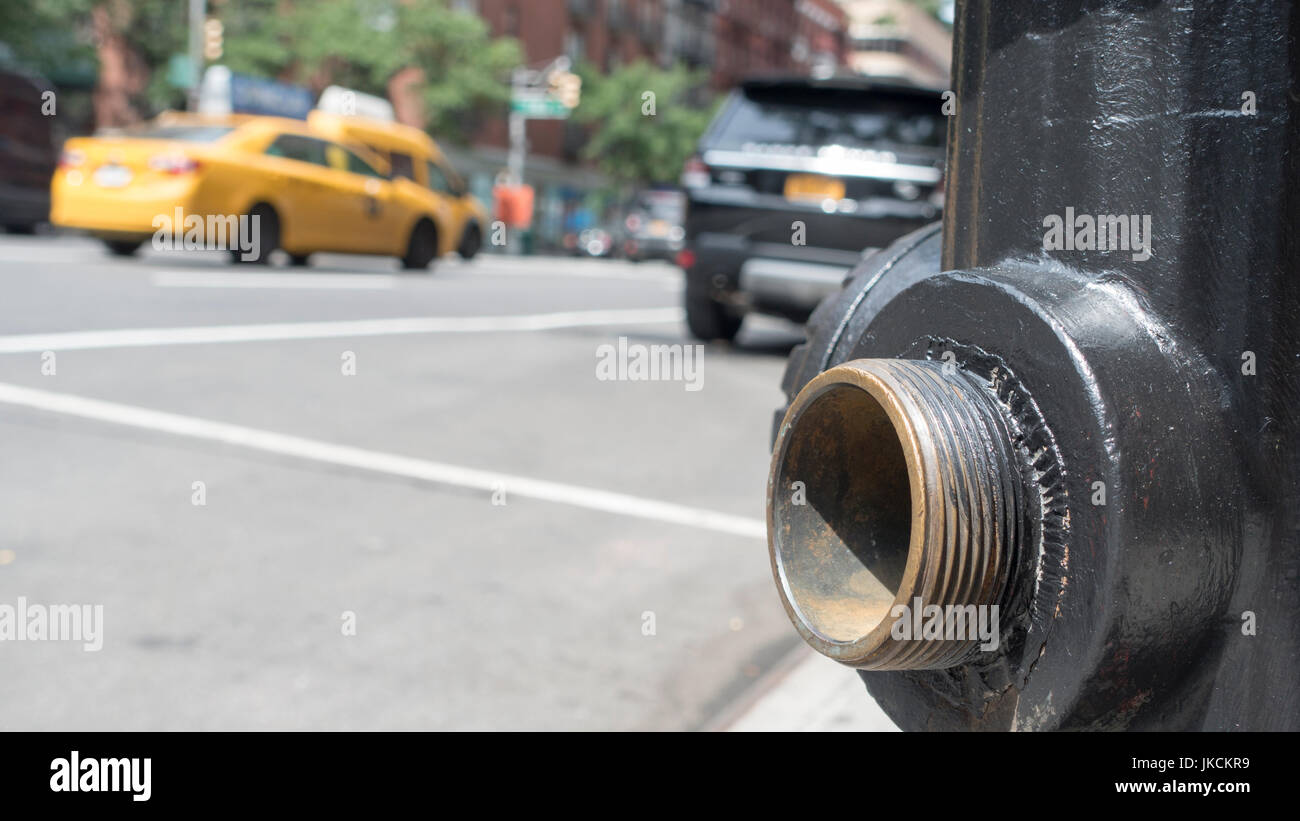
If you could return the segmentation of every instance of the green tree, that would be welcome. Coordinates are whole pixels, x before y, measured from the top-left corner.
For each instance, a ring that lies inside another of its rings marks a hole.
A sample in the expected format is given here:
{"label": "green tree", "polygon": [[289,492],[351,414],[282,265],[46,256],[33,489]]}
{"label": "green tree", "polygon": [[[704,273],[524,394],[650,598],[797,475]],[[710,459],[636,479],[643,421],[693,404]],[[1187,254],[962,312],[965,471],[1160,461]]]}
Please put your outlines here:
{"label": "green tree", "polygon": [[[428,125],[437,135],[458,138],[472,133],[484,116],[502,112],[509,96],[509,72],[523,60],[517,40],[492,37],[487,25],[475,15],[450,9],[446,0],[208,0],[208,14],[221,20],[224,26],[222,63],[235,71],[304,84],[318,92],[331,83],[386,97],[388,83],[401,69],[419,69],[423,78],[420,88]],[[74,56],[88,62],[114,60],[146,78],[142,88],[113,89],[140,115],[184,104],[185,92],[169,85],[166,68],[170,56],[187,52],[188,34],[187,4],[178,0],[41,0],[33,5],[0,2],[0,39],[9,42],[15,57],[53,77]]]}
{"label": "green tree", "polygon": [[692,103],[692,99],[704,86],[707,74],[677,66],[665,71],[643,61],[621,67],[603,77],[585,66],[581,72],[584,82],[581,102],[574,113],[575,120],[595,128],[583,154],[595,162],[604,174],[621,184],[675,182],[684,163],[695,150],[699,138],[711,119],[713,106]]}
{"label": "green tree", "polygon": [[140,88],[121,89],[139,109],[157,109],[183,102],[185,93],[169,86],[162,68],[171,54],[185,50],[187,33],[184,5],[169,0],[42,0],[33,4],[0,4],[0,40],[4,40],[17,60],[58,83],[82,81],[84,74],[92,75],[106,58],[115,62],[134,80],[137,75],[144,78]]}
{"label": "green tree", "polygon": [[234,70],[305,84],[318,92],[328,85],[337,84],[385,97],[389,80],[401,69],[416,68],[423,73],[421,88],[428,128],[440,136],[466,137],[487,114],[501,111],[509,99],[509,73],[522,59],[519,43],[511,38],[492,38],[488,27],[478,16],[450,9],[444,0],[319,0],[287,6],[278,0],[230,0],[221,11],[226,27],[224,63]]}

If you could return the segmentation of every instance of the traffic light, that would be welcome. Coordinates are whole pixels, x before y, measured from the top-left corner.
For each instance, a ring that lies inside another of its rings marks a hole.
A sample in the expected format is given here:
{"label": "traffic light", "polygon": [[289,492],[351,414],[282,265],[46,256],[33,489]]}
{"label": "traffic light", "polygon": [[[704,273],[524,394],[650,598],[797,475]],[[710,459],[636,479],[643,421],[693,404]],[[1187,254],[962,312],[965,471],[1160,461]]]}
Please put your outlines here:
{"label": "traffic light", "polygon": [[220,59],[223,53],[223,36],[224,28],[222,22],[214,17],[209,17],[204,23],[203,29],[204,37],[203,55],[206,60],[213,61]]}
{"label": "traffic light", "polygon": [[571,72],[554,72],[550,79],[550,94],[567,108],[572,109],[579,105],[582,81],[579,76]]}

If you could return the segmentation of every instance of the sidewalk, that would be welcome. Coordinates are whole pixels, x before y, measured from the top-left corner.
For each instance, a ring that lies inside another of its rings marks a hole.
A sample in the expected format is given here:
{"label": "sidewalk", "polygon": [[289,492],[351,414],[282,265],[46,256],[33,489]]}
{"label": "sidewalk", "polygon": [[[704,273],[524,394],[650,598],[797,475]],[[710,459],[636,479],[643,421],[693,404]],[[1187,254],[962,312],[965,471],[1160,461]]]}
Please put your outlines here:
{"label": "sidewalk", "polygon": [[897,727],[870,696],[855,671],[819,655],[802,644],[706,730],[740,732],[772,731],[783,732],[812,731],[898,731]]}

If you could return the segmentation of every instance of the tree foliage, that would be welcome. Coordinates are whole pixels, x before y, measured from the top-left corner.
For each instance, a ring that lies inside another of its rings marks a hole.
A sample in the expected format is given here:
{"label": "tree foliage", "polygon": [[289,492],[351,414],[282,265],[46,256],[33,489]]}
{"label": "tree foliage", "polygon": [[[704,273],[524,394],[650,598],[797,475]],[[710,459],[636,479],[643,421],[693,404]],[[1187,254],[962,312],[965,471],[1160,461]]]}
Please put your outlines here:
{"label": "tree foliage", "polygon": [[604,76],[585,68],[580,72],[584,78],[582,99],[574,114],[577,121],[592,126],[594,131],[583,153],[608,176],[621,183],[665,183],[677,180],[684,163],[695,150],[699,138],[710,121],[713,107],[692,101],[704,84],[708,75],[679,66],[665,70],[643,61],[623,66]]}
{"label": "tree foliage", "polygon": [[503,108],[509,97],[508,76],[521,59],[519,44],[511,38],[492,38],[488,27],[478,16],[450,9],[444,0],[415,0],[403,3],[392,0],[322,0],[285,7],[277,0],[230,0],[226,7],[227,45],[223,61],[231,69],[308,85],[318,92],[332,83],[387,97],[387,83],[398,71],[410,67],[421,69],[424,79],[421,88],[429,129],[441,136],[466,136],[486,113]]}
{"label": "tree foliage", "polygon": [[[443,0],[209,0],[209,13],[224,23],[223,54],[219,62],[236,71],[305,85],[318,92],[332,83],[387,97],[387,82],[400,70],[413,66],[423,72],[422,94],[429,128],[441,136],[462,137],[471,132],[483,115],[500,112],[509,98],[509,71],[523,59],[517,40],[492,37],[487,25],[475,15],[451,9]],[[187,4],[181,0],[42,0],[34,4],[0,3],[0,38],[8,42],[17,58],[51,76],[73,56],[94,59],[94,15],[97,8],[150,75],[148,90],[137,107],[155,110],[184,103],[184,92],[167,85],[167,62],[173,55],[186,53],[188,40]]]}

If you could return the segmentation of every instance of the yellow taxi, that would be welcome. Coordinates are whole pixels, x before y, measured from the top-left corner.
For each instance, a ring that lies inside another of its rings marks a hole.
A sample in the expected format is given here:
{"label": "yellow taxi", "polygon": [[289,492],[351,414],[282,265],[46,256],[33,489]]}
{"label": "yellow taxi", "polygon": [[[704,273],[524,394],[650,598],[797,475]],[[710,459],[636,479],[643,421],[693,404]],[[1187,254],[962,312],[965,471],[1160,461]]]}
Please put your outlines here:
{"label": "yellow taxi", "polygon": [[361,145],[383,159],[388,166],[393,184],[414,197],[429,197],[431,191],[446,221],[440,223],[439,239],[450,243],[439,251],[445,253],[454,249],[464,258],[472,258],[481,247],[484,227],[488,221],[488,211],[468,191],[467,187],[430,136],[420,129],[397,123],[314,110],[308,116],[308,126],[317,132],[344,143]]}
{"label": "yellow taxi", "polygon": [[432,140],[416,129],[375,121],[371,130],[396,135],[381,146],[389,156],[406,141],[422,150],[402,154],[423,169],[419,178],[350,138],[347,127],[324,115],[312,122],[271,117],[238,115],[219,117],[168,113],[142,127],[117,134],[68,140],[51,186],[51,221],[56,225],[85,231],[103,239],[112,254],[131,255],[146,241],[175,240],[182,247],[214,247],[212,233],[203,237],[203,229],[228,219],[239,236],[221,235],[234,259],[264,263],[277,248],[286,251],[294,265],[304,265],[314,251],[396,256],[405,268],[422,269],[451,249],[471,258],[480,248],[487,213],[449,170]]}

